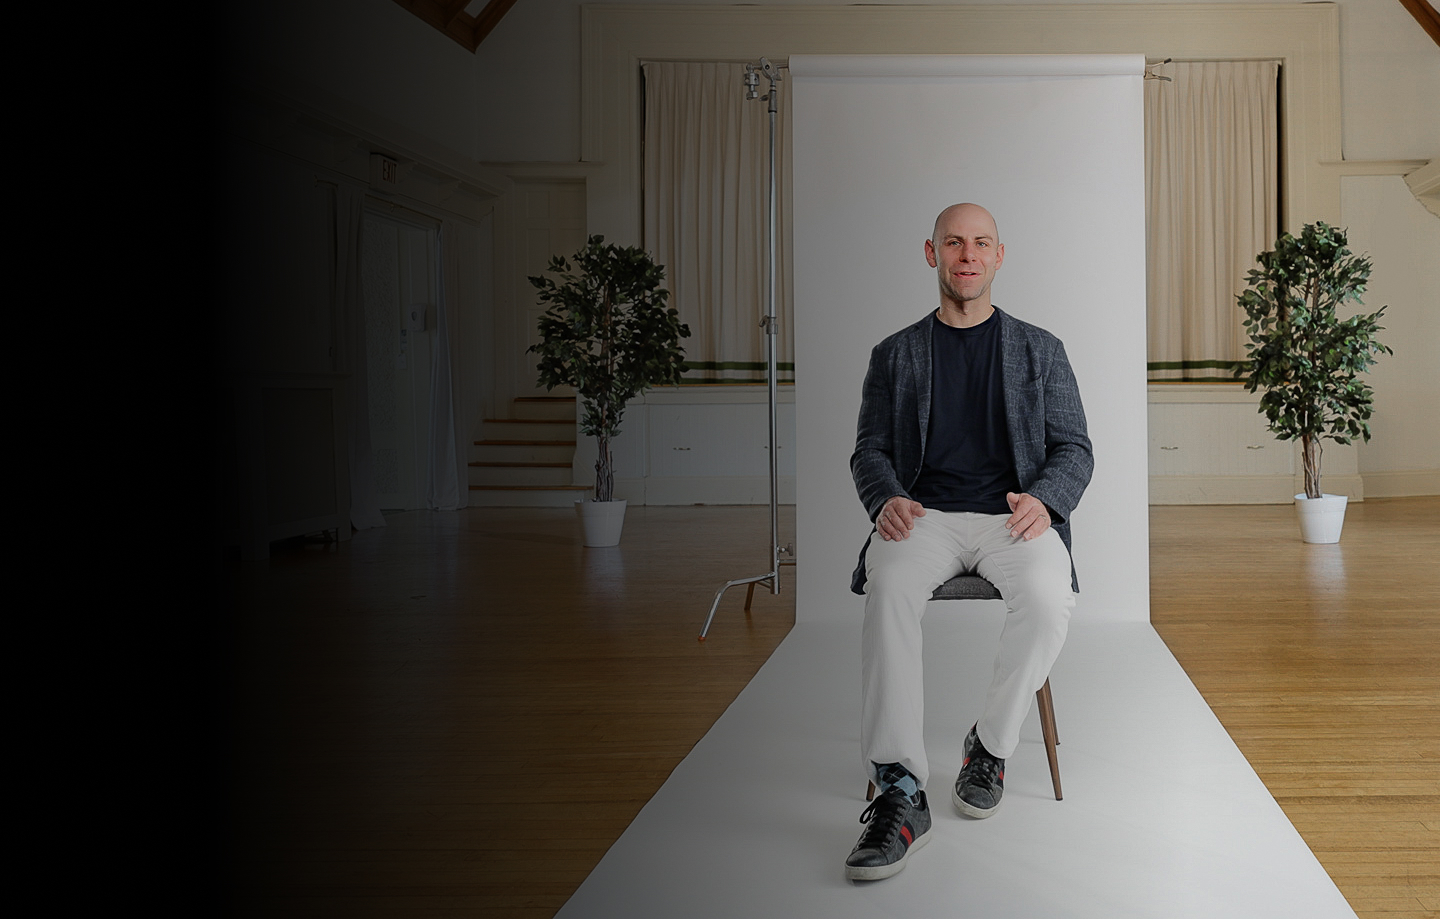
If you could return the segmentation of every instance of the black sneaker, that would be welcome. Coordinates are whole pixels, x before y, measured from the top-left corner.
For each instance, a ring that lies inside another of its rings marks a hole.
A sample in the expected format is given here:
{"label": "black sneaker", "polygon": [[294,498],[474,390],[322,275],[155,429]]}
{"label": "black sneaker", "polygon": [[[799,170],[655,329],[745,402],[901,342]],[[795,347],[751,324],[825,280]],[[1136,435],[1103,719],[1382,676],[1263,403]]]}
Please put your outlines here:
{"label": "black sneaker", "polygon": [[997,808],[1003,794],[1004,774],[1004,760],[991,755],[979,740],[976,728],[972,728],[964,742],[964,764],[956,780],[951,799],[962,814],[975,818],[989,817]]}
{"label": "black sneaker", "polygon": [[860,816],[860,822],[868,825],[846,861],[846,877],[852,880],[877,880],[889,877],[901,871],[910,852],[928,841],[931,827],[931,817],[924,791],[918,791],[914,801],[898,787],[892,786],[871,803]]}

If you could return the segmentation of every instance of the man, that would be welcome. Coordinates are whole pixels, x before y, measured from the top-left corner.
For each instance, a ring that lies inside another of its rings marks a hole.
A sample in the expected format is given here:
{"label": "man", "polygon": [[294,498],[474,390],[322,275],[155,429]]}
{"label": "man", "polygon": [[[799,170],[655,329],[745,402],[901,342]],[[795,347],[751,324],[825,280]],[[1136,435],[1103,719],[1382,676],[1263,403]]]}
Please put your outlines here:
{"label": "man", "polygon": [[921,617],[934,588],[961,572],[974,572],[995,584],[1009,609],[984,709],[964,741],[964,761],[951,795],[959,812],[975,819],[992,815],[1003,792],[1004,762],[1015,750],[1032,695],[1043,685],[1065,639],[1075,589],[1068,520],[1091,476],[1093,459],[1077,384],[1058,338],[999,310],[991,304],[991,284],[1006,254],[993,216],[976,204],[956,204],[941,212],[923,251],[939,277],[939,309],[875,346],[865,380],[852,471],[859,496],[875,524],[851,585],[867,597],[862,639],[862,759],[878,795],[860,818],[868,826],[846,862],[847,878],[869,880],[889,877],[902,869],[910,851],[928,841],[931,821],[925,789],[930,771],[924,748]]}

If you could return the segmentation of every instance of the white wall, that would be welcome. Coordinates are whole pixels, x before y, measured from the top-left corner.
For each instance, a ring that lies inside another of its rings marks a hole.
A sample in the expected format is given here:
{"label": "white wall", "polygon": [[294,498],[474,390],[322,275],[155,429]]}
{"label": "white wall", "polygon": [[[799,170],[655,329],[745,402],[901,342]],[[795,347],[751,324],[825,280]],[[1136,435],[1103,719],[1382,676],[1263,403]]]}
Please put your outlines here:
{"label": "white wall", "polygon": [[1425,209],[1399,176],[1355,176],[1342,180],[1342,214],[1349,231],[1351,249],[1371,254],[1374,266],[1362,309],[1367,313],[1387,305],[1380,340],[1394,349],[1394,355],[1383,357],[1369,375],[1377,394],[1375,412],[1371,421],[1372,441],[1358,447],[1358,460],[1367,495],[1435,493],[1440,465],[1440,317],[1440,220]]}
{"label": "white wall", "polygon": [[486,158],[479,140],[484,117],[477,117],[476,100],[480,93],[501,91],[498,85],[481,86],[477,57],[391,0],[263,0],[232,5],[225,18],[226,75],[282,91],[295,87],[329,93],[423,135],[474,160]]}

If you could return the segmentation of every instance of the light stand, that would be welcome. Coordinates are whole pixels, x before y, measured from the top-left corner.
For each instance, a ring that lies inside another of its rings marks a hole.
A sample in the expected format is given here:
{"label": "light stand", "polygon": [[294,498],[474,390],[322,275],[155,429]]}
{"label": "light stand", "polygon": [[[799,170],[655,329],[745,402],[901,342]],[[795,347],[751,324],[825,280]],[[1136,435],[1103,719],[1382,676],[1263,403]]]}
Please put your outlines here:
{"label": "light stand", "polygon": [[777,340],[778,328],[775,312],[777,280],[776,236],[777,214],[776,156],[776,124],[779,82],[781,78],[778,68],[762,56],[758,65],[747,63],[744,79],[747,101],[761,98],[757,88],[761,72],[769,79],[769,90],[764,97],[768,102],[769,144],[768,289],[766,311],[760,323],[766,337],[768,373],[769,434],[770,542],[770,571],[761,575],[727,581],[717,593],[699,636],[700,641],[704,641],[721,599],[729,588],[743,584],[748,585],[744,608],[748,615],[756,583],[768,583],[772,594],[779,594],[779,566],[795,564],[793,544],[782,547],[778,544]]}

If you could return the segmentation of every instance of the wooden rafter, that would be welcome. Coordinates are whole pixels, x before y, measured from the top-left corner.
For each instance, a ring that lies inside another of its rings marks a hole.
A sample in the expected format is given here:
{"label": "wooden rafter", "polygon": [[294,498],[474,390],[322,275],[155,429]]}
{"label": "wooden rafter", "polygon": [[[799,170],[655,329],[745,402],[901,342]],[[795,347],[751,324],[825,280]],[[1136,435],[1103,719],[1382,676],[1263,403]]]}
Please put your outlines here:
{"label": "wooden rafter", "polygon": [[477,17],[464,11],[470,0],[394,0],[401,6],[450,37],[473,53],[518,0],[490,0]]}
{"label": "wooden rafter", "polygon": [[1440,46],[1440,14],[1428,0],[1400,0],[1401,4],[1405,7],[1438,46]]}

